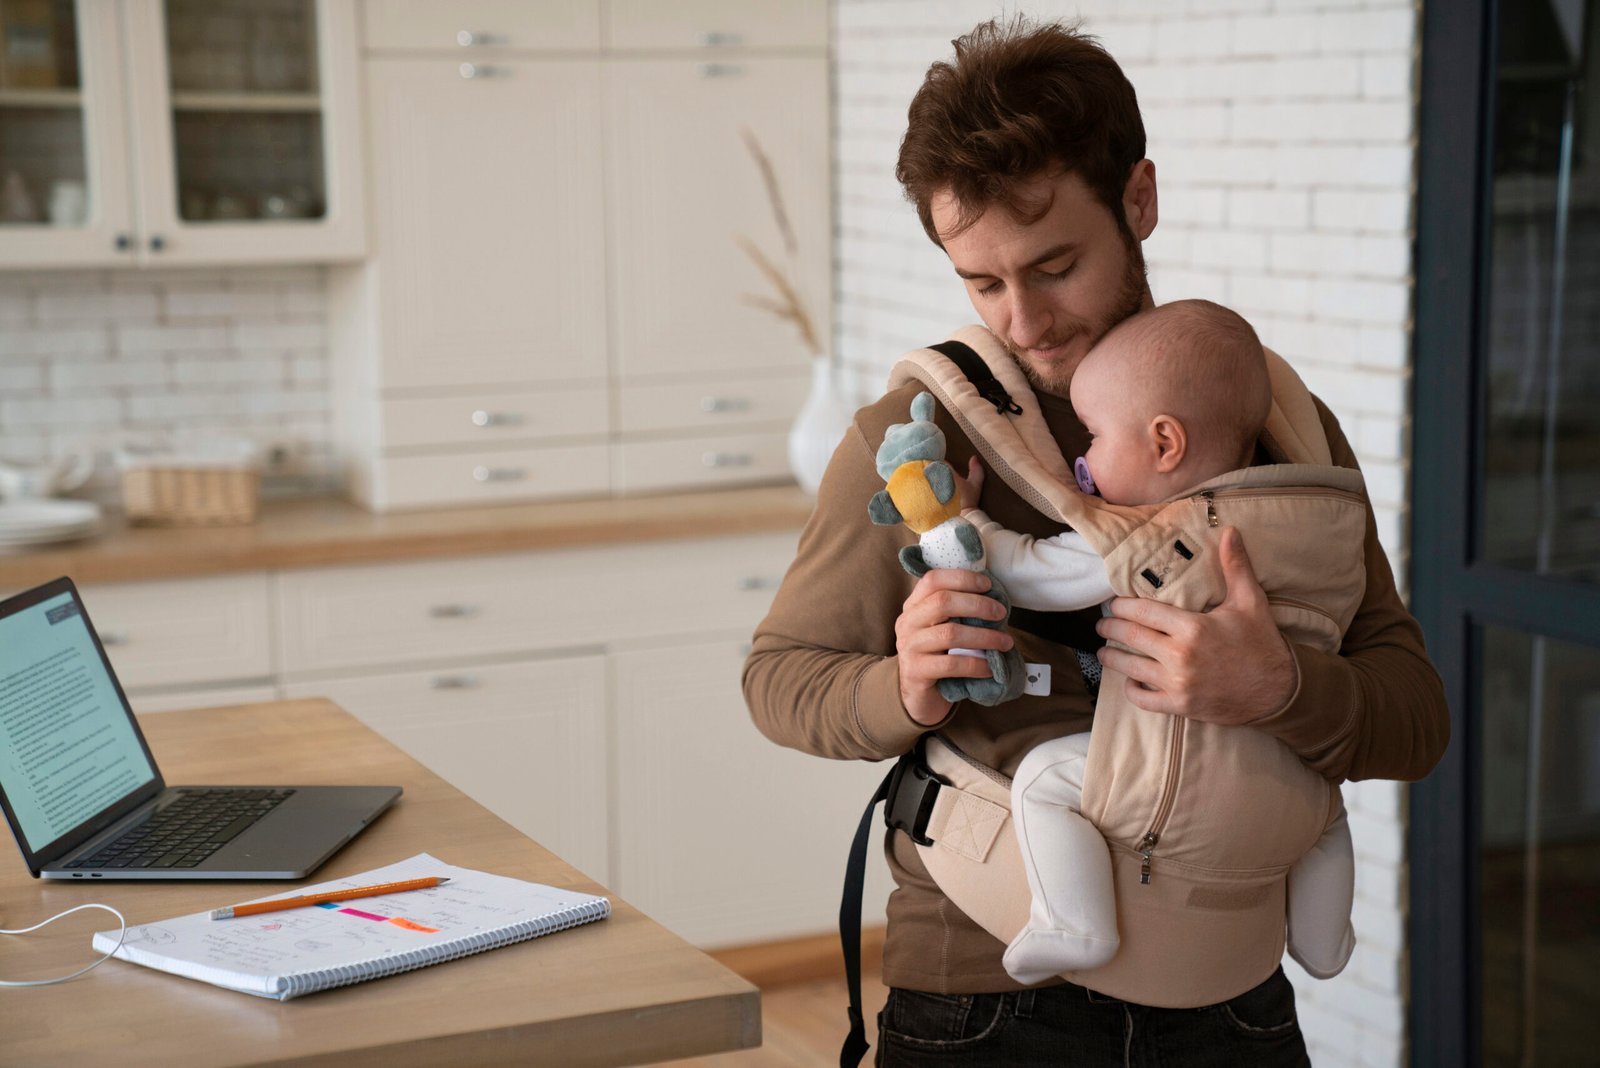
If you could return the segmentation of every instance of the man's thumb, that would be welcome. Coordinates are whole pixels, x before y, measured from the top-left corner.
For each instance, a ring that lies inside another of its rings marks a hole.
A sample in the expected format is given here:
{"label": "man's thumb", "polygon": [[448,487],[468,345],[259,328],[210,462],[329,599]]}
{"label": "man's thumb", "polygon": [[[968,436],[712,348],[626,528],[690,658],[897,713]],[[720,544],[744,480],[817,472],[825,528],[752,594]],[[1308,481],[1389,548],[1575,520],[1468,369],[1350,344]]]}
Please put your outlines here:
{"label": "man's thumb", "polygon": [[1237,528],[1229,527],[1223,531],[1220,543],[1221,562],[1226,588],[1226,600],[1232,601],[1244,597],[1260,597],[1261,588],[1244,545],[1242,537]]}

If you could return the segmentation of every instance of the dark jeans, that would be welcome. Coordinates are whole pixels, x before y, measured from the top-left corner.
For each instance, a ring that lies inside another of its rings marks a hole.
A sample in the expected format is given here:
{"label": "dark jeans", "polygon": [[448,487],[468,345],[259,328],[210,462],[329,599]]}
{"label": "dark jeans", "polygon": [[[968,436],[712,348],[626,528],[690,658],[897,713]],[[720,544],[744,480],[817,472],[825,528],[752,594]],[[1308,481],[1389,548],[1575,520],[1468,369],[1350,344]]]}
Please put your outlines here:
{"label": "dark jeans", "polygon": [[940,995],[894,988],[880,1017],[876,1065],[887,1068],[933,1065],[994,1066],[1001,1068],[1041,1065],[1215,1068],[1298,1067],[1310,1064],[1296,1015],[1293,988],[1280,969],[1259,986],[1227,1002],[1196,1009],[1159,1009],[1114,1000],[1072,984],[1003,994]]}

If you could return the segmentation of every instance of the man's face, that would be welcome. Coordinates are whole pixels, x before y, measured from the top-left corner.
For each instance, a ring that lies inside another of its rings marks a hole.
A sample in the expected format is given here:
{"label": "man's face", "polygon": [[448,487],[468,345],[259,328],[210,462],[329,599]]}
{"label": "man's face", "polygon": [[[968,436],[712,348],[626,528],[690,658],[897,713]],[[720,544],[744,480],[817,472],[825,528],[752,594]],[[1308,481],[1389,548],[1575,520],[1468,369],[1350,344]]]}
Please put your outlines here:
{"label": "man's face", "polygon": [[972,303],[987,327],[1006,344],[1035,387],[1064,398],[1074,371],[1093,344],[1113,326],[1150,303],[1142,255],[1136,240],[1119,228],[1112,214],[1075,174],[1039,175],[1019,189],[1025,204],[1050,206],[1038,220],[1020,223],[1005,205],[993,204],[966,230],[953,234],[961,215],[959,205],[949,193],[934,196],[929,208],[952,265],[965,282]]}

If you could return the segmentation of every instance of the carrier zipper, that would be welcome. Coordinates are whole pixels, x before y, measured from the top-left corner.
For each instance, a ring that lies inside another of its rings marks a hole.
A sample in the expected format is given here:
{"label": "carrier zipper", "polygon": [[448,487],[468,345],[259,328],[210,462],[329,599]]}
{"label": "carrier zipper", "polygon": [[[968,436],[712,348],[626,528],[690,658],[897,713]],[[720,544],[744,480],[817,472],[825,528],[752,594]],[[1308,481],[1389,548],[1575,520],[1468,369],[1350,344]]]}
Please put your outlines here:
{"label": "carrier zipper", "polygon": [[1169,755],[1165,779],[1160,800],[1151,825],[1139,843],[1137,850],[1141,857],[1140,884],[1149,884],[1151,875],[1151,859],[1155,846],[1159,843],[1173,806],[1183,747],[1185,720],[1179,716],[1173,716],[1169,744]]}

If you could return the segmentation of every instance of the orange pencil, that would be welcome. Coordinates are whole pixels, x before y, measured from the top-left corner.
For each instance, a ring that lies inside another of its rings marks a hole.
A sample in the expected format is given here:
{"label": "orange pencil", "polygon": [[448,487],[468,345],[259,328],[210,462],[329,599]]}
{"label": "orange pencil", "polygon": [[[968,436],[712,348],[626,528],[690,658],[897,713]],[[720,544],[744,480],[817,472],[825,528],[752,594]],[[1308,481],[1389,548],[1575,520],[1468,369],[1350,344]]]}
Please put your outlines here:
{"label": "orange pencil", "polygon": [[449,877],[429,877],[424,878],[260,902],[216,909],[209,913],[211,920],[228,919],[281,910],[434,887],[449,881]]}

